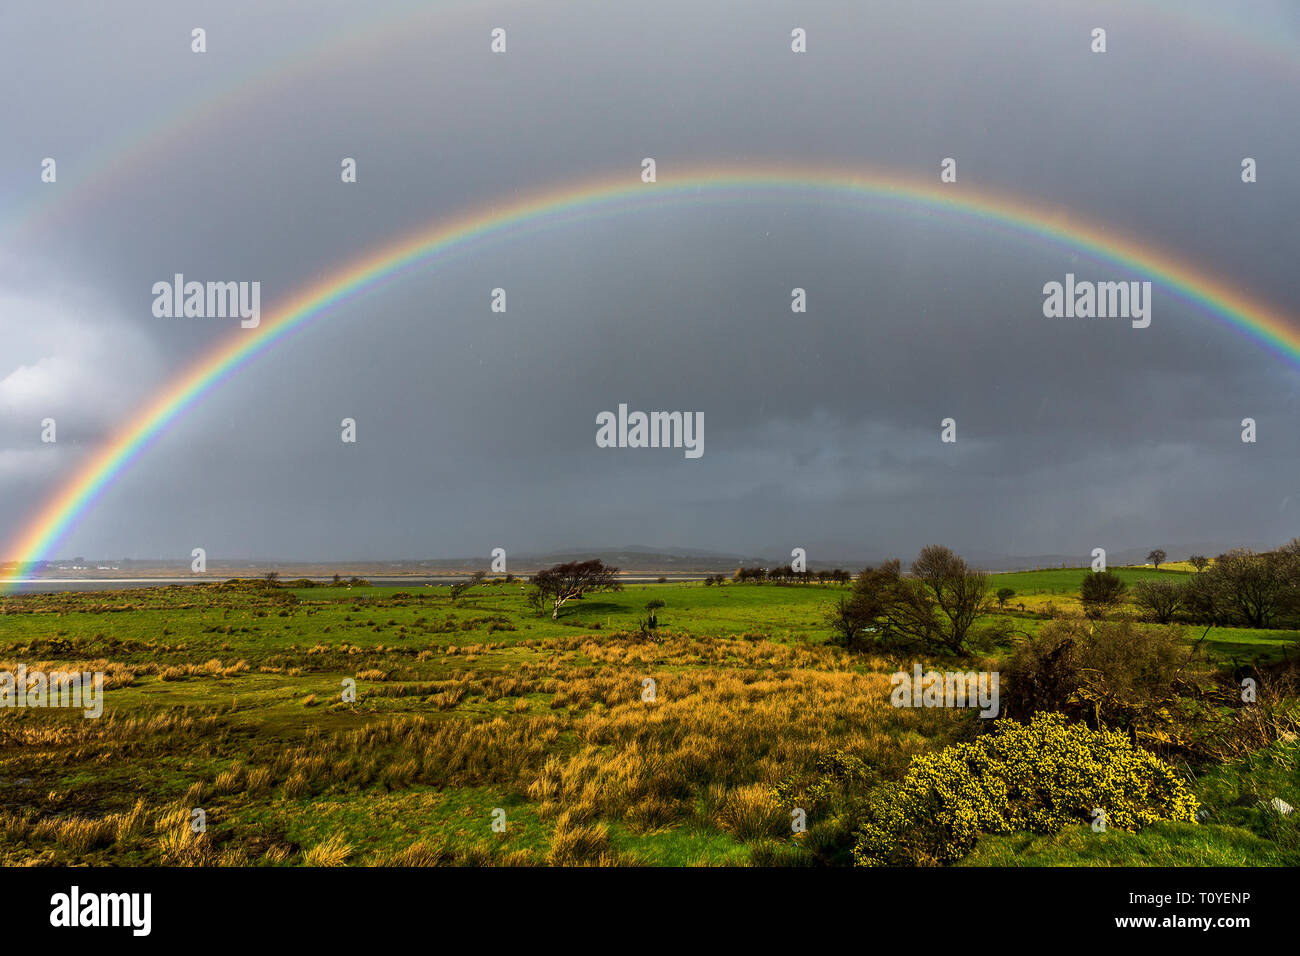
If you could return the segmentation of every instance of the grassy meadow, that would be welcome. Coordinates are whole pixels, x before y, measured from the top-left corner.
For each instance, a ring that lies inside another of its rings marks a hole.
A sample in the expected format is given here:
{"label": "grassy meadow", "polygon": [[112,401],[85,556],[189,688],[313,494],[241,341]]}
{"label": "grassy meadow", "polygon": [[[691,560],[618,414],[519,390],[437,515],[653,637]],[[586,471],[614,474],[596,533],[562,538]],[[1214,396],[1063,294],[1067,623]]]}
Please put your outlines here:
{"label": "grassy meadow", "polygon": [[[825,610],[847,587],[815,584],[638,584],[567,604],[558,621],[527,606],[522,583],[491,580],[453,602],[446,588],[266,587],[250,582],[0,598],[0,670],[103,671],[107,690],[101,719],[57,709],[0,710],[0,865],[556,865],[730,865],[852,862],[835,851],[848,825],[833,809],[809,817],[807,833],[792,833],[790,807],[778,797],[837,753],[852,754],[873,781],[899,780],[914,758],[976,737],[982,723],[972,711],[891,706],[889,675],[914,659],[849,651],[830,643]],[[1300,804],[1300,743],[1285,737],[1215,766],[1175,765],[1207,814],[1203,821],[1093,834],[1085,824],[1054,835],[1027,833],[983,837],[964,863],[980,865],[1298,865],[1300,842],[1293,820],[1257,808],[1262,797]],[[1081,568],[994,575],[994,586],[1016,590],[1003,611],[1016,639],[1035,633],[1051,615],[1077,610]],[[1215,628],[1200,646],[1208,671],[1295,655],[1296,631]],[[1007,642],[960,666],[995,670],[1012,649]],[[646,603],[662,600],[656,632],[641,630]],[[1175,569],[1121,569],[1126,578],[1187,574]],[[189,825],[200,808],[207,830]]]}

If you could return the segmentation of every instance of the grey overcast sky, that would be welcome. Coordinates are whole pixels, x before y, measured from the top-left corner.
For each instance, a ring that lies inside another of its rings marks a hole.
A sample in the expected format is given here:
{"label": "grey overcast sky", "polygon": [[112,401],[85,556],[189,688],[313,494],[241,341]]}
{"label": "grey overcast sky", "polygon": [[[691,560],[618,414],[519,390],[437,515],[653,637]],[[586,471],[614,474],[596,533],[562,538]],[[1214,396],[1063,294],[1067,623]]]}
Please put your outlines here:
{"label": "grey overcast sky", "polygon": [[[441,557],[629,545],[864,560],[942,542],[978,557],[1166,547],[1171,551],[1274,545],[1300,532],[1298,367],[1156,284],[1149,329],[1120,320],[1044,318],[1044,282],[1150,278],[1071,249],[948,213],[793,195],[655,205],[489,241],[419,267],[318,318],[218,385],[166,430],[73,525],[54,555],[185,559],[199,545],[214,557],[318,560]],[[942,157],[958,159],[957,189],[993,189],[1137,236],[1299,320],[1300,7],[1290,2],[967,2],[426,3],[254,0],[49,3],[9,6],[0,22],[0,198],[0,538],[7,550],[34,515],[155,393],[220,342],[245,334],[234,320],[155,318],[151,286],[170,277],[261,282],[262,313],[376,247],[445,216],[502,205],[548,185],[639,175],[642,157],[656,157],[661,184],[685,166],[797,165],[882,171],[937,182]],[[596,414],[619,407],[703,413],[705,451],[596,448]],[[343,156],[358,159],[358,183],[339,181]],[[808,313],[790,312],[793,286],[808,289]],[[357,443],[340,442],[341,418],[358,421]],[[489,51],[492,28],[507,30],[507,53]],[[1240,181],[1245,156],[1258,160],[1258,183]],[[807,30],[807,54],[790,51],[792,28]],[[1090,52],[1092,28],[1107,30],[1107,53]],[[507,289],[507,312],[488,310],[494,287]],[[944,417],[957,419],[957,442],[939,441]],[[1241,442],[1242,418],[1257,420],[1258,442]],[[192,28],[206,29],[207,53],[191,53]],[[57,182],[41,183],[42,158],[56,158]],[[57,443],[40,441],[44,418],[57,420]]]}

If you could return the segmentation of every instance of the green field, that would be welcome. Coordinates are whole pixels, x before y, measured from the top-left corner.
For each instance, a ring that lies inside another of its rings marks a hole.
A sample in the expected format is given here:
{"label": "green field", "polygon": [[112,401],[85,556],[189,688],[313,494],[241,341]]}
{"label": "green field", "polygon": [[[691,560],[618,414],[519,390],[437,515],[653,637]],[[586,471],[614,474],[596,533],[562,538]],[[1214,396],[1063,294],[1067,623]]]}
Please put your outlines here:
{"label": "green field", "polygon": [[[1081,579],[1090,572],[1088,568],[1062,568],[1031,571],[1002,573],[994,576],[998,587],[1009,587],[1024,595],[1041,595],[1045,594],[1077,596]],[[1155,570],[1149,567],[1117,567],[1110,569],[1130,586],[1138,581],[1186,575],[1188,571]]]}
{"label": "green field", "polygon": [[[846,588],[811,584],[639,585],[570,603],[556,622],[526,606],[522,584],[496,581],[452,603],[445,588],[194,586],[5,598],[0,619],[0,669],[103,671],[108,678],[102,719],[52,709],[0,710],[0,863],[312,865],[321,864],[622,864],[733,865],[800,862],[804,852],[771,788],[838,750],[861,756],[878,780],[898,780],[914,757],[972,737],[980,722],[971,712],[891,707],[888,674],[909,662],[888,654],[852,653],[830,644],[824,611]],[[1268,752],[1269,778],[1228,765],[1187,775],[1211,818],[1207,825],[1171,824],[1137,833],[1013,835],[982,841],[971,861],[1001,864],[1211,862],[1230,864],[1299,863],[1290,833],[1253,807],[1236,807],[1245,791],[1265,779],[1269,795],[1299,803],[1296,747],[1282,740]],[[1023,633],[1042,623],[1020,598],[1066,597],[1085,572],[1075,569],[997,575],[994,586],[1017,590],[1007,609]],[[1204,646],[1213,662],[1264,660],[1296,649],[1297,632],[1216,629]],[[637,624],[652,597],[663,601],[657,632],[647,637]],[[1011,648],[1002,645],[978,665],[994,669]],[[201,808],[207,832],[183,825]],[[1126,579],[1154,575],[1151,569],[1122,569]],[[356,682],[356,700],[342,700],[347,680]],[[647,680],[654,680],[654,700],[643,699]]]}

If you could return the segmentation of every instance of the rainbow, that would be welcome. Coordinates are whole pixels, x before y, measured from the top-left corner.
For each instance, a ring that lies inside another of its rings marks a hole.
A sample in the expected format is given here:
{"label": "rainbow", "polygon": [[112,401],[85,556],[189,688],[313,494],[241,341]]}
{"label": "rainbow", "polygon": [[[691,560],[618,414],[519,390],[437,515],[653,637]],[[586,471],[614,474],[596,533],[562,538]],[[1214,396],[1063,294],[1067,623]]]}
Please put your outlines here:
{"label": "rainbow", "polygon": [[20,562],[7,586],[30,574],[33,563],[45,559],[112,483],[173,423],[200,398],[298,329],[417,266],[475,247],[479,242],[523,235],[600,216],[671,204],[695,207],[703,202],[750,201],[767,198],[785,201],[833,201],[842,209],[847,201],[917,213],[936,212],[1067,247],[1148,279],[1300,366],[1300,333],[1282,312],[1170,254],[1066,211],[989,190],[906,178],[889,172],[824,168],[728,166],[660,171],[667,181],[644,185],[636,167],[617,176],[547,189],[503,206],[495,203],[434,223],[350,262],[271,309],[256,329],[237,331],[164,387],[44,505],[6,551]]}
{"label": "rainbow", "polygon": [[[255,101],[269,97],[280,86],[307,79],[323,71],[348,69],[350,61],[365,62],[365,58],[381,52],[390,55],[393,43],[424,43],[456,26],[460,28],[477,12],[473,0],[402,0],[384,11],[366,10],[365,20],[351,18],[326,32],[307,36],[302,43],[259,66],[230,74],[202,97],[186,99],[148,128],[127,131],[95,152],[60,165],[60,189],[30,188],[26,199],[4,202],[5,218],[0,224],[0,242],[26,240],[54,227],[83,207],[113,193],[117,183],[150,168],[159,168],[199,140],[203,129],[239,118]],[[213,37],[213,58],[221,62],[220,44],[231,36]],[[176,42],[188,45],[188,27],[177,35]],[[514,0],[512,7],[526,6],[536,0]]]}

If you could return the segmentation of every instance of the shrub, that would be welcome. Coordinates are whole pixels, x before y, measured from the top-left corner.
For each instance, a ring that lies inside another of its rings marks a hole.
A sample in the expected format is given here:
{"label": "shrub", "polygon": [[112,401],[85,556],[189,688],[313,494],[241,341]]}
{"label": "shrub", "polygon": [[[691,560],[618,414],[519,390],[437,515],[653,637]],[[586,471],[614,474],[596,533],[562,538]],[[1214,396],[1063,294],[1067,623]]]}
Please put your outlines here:
{"label": "shrub", "polygon": [[1172,769],[1152,753],[1134,748],[1124,735],[1067,723],[1061,714],[1037,714],[1027,726],[1003,719],[992,734],[914,759],[903,781],[881,791],[859,833],[853,856],[858,865],[945,864],[961,858],[972,848],[979,834],[1024,831],[1051,833],[1092,820],[1094,809],[1102,809],[1108,827],[1133,830],[1164,820],[1194,822],[1198,802]]}
{"label": "shrub", "polygon": [[1082,643],[1081,664],[1086,673],[1080,696],[1091,710],[1094,722],[1107,720],[1127,726],[1146,723],[1178,696],[1180,674],[1190,661],[1193,651],[1186,645],[1180,628],[1140,626],[1126,620],[1095,625]]}
{"label": "shrub", "polygon": [[1100,617],[1106,611],[1118,605],[1127,591],[1127,585],[1119,576],[1110,571],[1099,571],[1086,574],[1081,585],[1080,597],[1085,610],[1090,617]]}
{"label": "shrub", "polygon": [[1076,643],[1082,636],[1077,622],[1056,620],[1047,623],[1037,635],[1017,645],[1010,660],[1003,669],[1004,682],[1001,692],[1003,712],[1010,717],[1028,717],[1039,711],[1067,712],[1077,701],[1077,694],[1082,683]]}
{"label": "shrub", "polygon": [[1005,668],[1004,714],[1025,719],[1038,710],[1056,711],[1086,719],[1094,728],[1105,722],[1128,729],[1147,729],[1172,719],[1184,672],[1193,657],[1179,628],[1139,625],[1127,619],[1108,622],[1091,622],[1077,618],[1055,620],[1043,626],[1038,635],[1019,645]]}
{"label": "shrub", "polygon": [[[875,770],[859,756],[840,749],[819,758],[810,772],[801,772],[784,778],[773,789],[773,795],[786,810],[804,809],[808,830],[797,838],[796,852],[769,853],[769,849],[756,844],[750,861],[758,865],[847,865],[851,863],[856,831],[864,817],[872,787],[878,782]],[[790,818],[784,820],[788,830]]]}
{"label": "shrub", "polygon": [[831,643],[839,645],[851,650],[859,649],[864,642],[864,633],[872,624],[874,616],[864,601],[855,596],[851,597],[840,596],[836,602],[827,606],[824,617],[825,622],[832,631]]}

